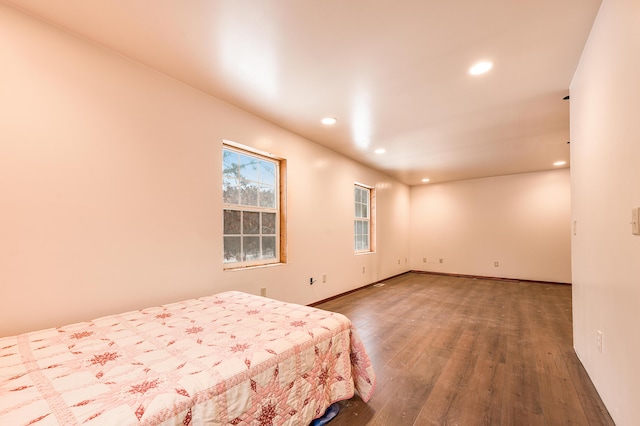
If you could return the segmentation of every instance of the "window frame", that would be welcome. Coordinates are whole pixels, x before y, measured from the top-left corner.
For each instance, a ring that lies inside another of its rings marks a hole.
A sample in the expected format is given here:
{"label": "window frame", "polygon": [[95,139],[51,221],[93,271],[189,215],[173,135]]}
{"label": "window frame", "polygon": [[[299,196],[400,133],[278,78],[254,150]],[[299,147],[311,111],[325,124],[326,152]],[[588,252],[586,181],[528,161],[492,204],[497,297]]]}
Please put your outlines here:
{"label": "window frame", "polygon": [[[353,219],[354,227],[353,249],[355,254],[366,254],[375,252],[376,247],[375,216],[375,188],[361,183],[355,182],[354,185],[354,221]],[[358,233],[358,222],[365,223],[367,227],[368,237],[368,246],[365,248],[358,248],[358,236],[365,234]],[[367,192],[367,217],[358,216],[358,204],[362,205],[364,203],[358,201],[357,194],[356,196],[358,190]]]}
{"label": "window frame", "polygon": [[[222,249],[223,253],[222,262],[224,270],[233,270],[282,264],[286,262],[286,235],[285,192],[286,160],[273,155],[232,141],[224,140],[222,146]],[[225,151],[229,151],[270,163],[275,165],[275,207],[268,207],[243,204],[239,198],[237,203],[231,203],[225,200],[225,178],[224,167]],[[241,261],[225,261],[226,253],[225,242],[226,237],[239,237]],[[243,246],[246,237],[255,237],[259,237],[259,251],[261,255],[259,259],[246,260]],[[225,218],[228,211],[240,211],[239,233],[227,233],[225,229]],[[244,233],[243,224],[245,213],[259,213],[258,233]],[[275,242],[274,257],[262,258],[263,236],[275,236]],[[275,232],[263,234],[263,213],[275,213]]]}

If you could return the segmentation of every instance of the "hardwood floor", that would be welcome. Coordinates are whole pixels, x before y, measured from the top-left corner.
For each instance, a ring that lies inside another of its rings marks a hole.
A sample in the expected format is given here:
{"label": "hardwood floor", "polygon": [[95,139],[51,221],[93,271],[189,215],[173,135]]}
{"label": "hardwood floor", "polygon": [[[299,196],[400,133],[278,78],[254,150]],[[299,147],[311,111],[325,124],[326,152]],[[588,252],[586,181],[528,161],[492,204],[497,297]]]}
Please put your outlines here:
{"label": "hardwood floor", "polygon": [[351,319],[366,347],[377,374],[377,388],[367,405],[358,397],[340,403],[340,412],[330,425],[567,425],[610,425],[614,424],[572,348],[571,286],[537,283],[504,281],[409,273],[386,281],[382,287],[369,287],[321,304],[316,307],[342,313]]}

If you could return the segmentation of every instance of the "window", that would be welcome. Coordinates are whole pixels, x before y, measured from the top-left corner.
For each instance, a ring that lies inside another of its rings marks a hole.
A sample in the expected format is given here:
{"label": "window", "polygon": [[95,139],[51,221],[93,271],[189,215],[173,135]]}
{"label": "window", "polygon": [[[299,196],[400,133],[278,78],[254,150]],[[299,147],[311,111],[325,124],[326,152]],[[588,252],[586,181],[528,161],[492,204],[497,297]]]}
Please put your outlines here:
{"label": "window", "polygon": [[374,197],[374,189],[362,185],[356,184],[354,193],[355,195],[354,236],[354,249],[356,253],[371,252],[374,248],[374,236],[373,227],[372,208]]}
{"label": "window", "polygon": [[226,268],[231,268],[260,265],[281,262],[281,217],[280,210],[282,203],[280,185],[281,160],[225,144],[223,150],[223,233],[224,263]]}

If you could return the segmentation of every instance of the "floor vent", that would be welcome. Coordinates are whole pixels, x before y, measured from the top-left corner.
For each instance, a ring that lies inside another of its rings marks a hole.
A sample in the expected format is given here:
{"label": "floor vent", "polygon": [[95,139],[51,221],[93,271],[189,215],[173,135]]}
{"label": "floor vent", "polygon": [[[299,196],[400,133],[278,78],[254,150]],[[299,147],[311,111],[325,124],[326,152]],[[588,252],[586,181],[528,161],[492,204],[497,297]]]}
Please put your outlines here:
{"label": "floor vent", "polygon": [[385,286],[385,283],[376,283],[378,284],[374,284],[373,287],[381,287]]}

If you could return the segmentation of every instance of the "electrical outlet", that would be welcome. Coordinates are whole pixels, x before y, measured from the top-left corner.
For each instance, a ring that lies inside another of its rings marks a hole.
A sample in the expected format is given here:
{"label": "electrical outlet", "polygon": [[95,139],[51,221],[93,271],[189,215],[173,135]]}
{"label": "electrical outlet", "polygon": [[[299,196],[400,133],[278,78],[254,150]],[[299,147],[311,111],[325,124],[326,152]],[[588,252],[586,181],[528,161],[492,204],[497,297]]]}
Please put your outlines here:
{"label": "electrical outlet", "polygon": [[266,295],[266,293],[267,289],[265,288],[260,288],[260,296],[265,297]]}
{"label": "electrical outlet", "polygon": [[401,260],[399,258],[398,261],[397,261],[399,265],[401,264]]}
{"label": "electrical outlet", "polygon": [[365,266],[362,266],[362,273],[365,273]]}
{"label": "electrical outlet", "polygon": [[439,263],[444,263],[444,259],[443,258],[439,258]]}
{"label": "electrical outlet", "polygon": [[325,283],[327,282],[327,275],[326,273],[322,275],[322,282]]}
{"label": "electrical outlet", "polygon": [[424,256],[422,260],[424,264],[425,263],[427,262],[427,258],[425,257]]}
{"label": "electrical outlet", "polygon": [[499,261],[494,261],[494,267],[499,267]]}
{"label": "electrical outlet", "polygon": [[598,351],[601,352],[603,351],[603,335],[601,330],[597,330],[596,332],[596,336],[597,340],[596,342]]}
{"label": "electrical outlet", "polygon": [[633,208],[632,211],[632,218],[631,222],[632,228],[632,234],[636,235],[640,235],[640,208]]}

